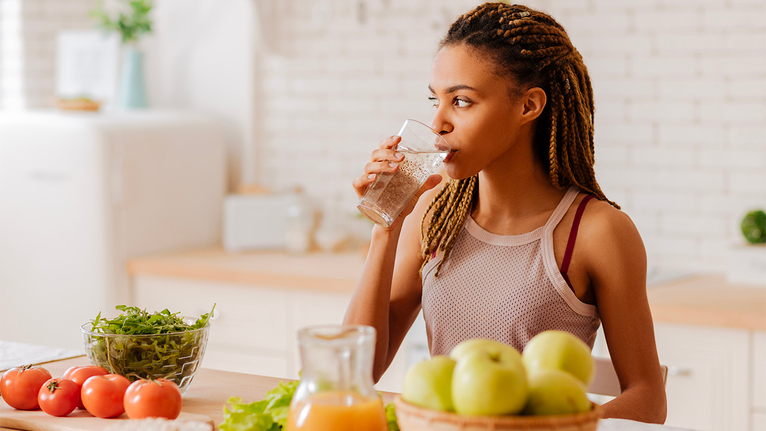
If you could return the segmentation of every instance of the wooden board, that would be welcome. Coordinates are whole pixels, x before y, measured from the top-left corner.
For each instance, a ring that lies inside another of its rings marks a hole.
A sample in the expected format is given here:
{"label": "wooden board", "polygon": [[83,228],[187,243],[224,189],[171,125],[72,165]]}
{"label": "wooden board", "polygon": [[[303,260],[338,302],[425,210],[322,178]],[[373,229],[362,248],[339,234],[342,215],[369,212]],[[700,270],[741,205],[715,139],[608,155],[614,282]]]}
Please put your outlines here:
{"label": "wooden board", "polygon": [[[66,417],[57,417],[51,416],[40,410],[30,411],[17,410],[10,407],[4,402],[0,400],[0,427],[32,431],[90,431],[103,430],[119,421],[128,420],[127,414],[113,419],[105,419],[94,417],[84,410],[78,409]],[[183,421],[199,421],[214,425],[213,420],[209,417],[202,415],[182,412],[176,420]]]}

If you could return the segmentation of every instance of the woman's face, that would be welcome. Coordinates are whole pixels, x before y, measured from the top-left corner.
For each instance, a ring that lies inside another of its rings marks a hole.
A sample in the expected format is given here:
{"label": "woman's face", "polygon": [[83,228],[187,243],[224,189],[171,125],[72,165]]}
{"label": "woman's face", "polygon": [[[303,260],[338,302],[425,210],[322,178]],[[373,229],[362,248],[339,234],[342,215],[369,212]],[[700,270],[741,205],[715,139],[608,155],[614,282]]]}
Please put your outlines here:
{"label": "woman's face", "polygon": [[497,75],[491,59],[463,43],[455,46],[445,46],[438,53],[433,63],[429,88],[436,111],[431,126],[446,139],[453,151],[447,158],[444,165],[448,175],[452,178],[460,179],[469,177],[487,168],[494,166],[507,169],[507,158],[512,156],[512,150],[519,141],[519,131],[524,122],[522,115],[525,109],[523,97],[510,98],[508,90],[514,90],[512,81]]}

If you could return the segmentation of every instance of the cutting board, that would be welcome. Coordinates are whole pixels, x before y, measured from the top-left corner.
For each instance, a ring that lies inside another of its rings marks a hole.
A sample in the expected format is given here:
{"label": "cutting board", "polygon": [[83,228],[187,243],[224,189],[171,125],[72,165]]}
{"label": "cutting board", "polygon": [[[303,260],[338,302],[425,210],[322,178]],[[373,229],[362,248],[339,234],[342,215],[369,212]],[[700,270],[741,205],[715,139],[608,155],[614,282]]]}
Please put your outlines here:
{"label": "cutting board", "polygon": [[[55,417],[47,414],[40,410],[28,411],[17,410],[10,407],[0,399],[0,427],[4,427],[22,430],[35,431],[100,431],[120,420],[129,420],[125,414],[117,418],[107,419],[98,418],[91,415],[84,410],[78,409],[66,417]],[[177,420],[182,421],[199,421],[214,425],[213,420],[209,417],[197,414],[181,412]]]}

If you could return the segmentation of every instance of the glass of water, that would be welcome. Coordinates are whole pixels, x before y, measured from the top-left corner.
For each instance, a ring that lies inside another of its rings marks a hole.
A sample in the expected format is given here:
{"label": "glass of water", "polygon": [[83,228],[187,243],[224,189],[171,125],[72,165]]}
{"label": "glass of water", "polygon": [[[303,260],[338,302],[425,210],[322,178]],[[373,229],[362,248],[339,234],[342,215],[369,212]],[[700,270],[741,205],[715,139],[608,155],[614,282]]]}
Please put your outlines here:
{"label": "glass of water", "polygon": [[416,120],[407,119],[398,134],[402,138],[395,149],[404,155],[404,160],[399,165],[398,169],[392,173],[379,173],[376,178],[368,187],[357,206],[360,212],[377,224],[386,227],[390,226],[431,174],[432,175],[450,152],[450,147],[443,137],[434,131],[427,125]]}

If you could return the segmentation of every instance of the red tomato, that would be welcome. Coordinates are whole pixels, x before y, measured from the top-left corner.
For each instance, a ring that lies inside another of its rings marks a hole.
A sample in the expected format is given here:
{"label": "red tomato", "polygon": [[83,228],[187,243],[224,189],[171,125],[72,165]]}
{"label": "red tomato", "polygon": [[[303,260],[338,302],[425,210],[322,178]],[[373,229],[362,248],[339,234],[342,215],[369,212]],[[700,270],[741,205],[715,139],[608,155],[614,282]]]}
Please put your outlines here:
{"label": "red tomato", "polygon": [[139,419],[151,417],[158,417],[170,419],[174,419],[178,417],[181,411],[183,403],[181,392],[175,383],[166,379],[146,380],[142,378],[133,382],[125,393],[124,400],[125,411],[130,419]]}
{"label": "red tomato", "polygon": [[108,374],[101,376],[90,376],[83,384],[81,390],[81,398],[85,408],[88,412],[94,416],[102,418],[111,418],[119,416],[124,413],[123,398],[126,391],[130,384],[129,380],[121,375],[113,374]]}
{"label": "red tomato", "polygon": [[87,366],[74,366],[67,369],[63,375],[63,378],[73,381],[78,387],[78,403],[77,407],[83,409],[84,407],[79,395],[83,383],[90,377],[96,375],[104,375],[109,374],[109,371],[102,367],[93,365]]}
{"label": "red tomato", "polygon": [[75,410],[80,399],[79,386],[71,380],[62,378],[52,378],[45,382],[38,392],[38,400],[40,408],[46,413],[53,416],[64,416],[68,415]]}
{"label": "red tomato", "polygon": [[34,410],[39,408],[38,399],[38,392],[45,382],[53,376],[44,368],[37,366],[26,365],[26,366],[12,368],[6,371],[0,381],[0,394],[7,404],[14,408],[22,410]]}

